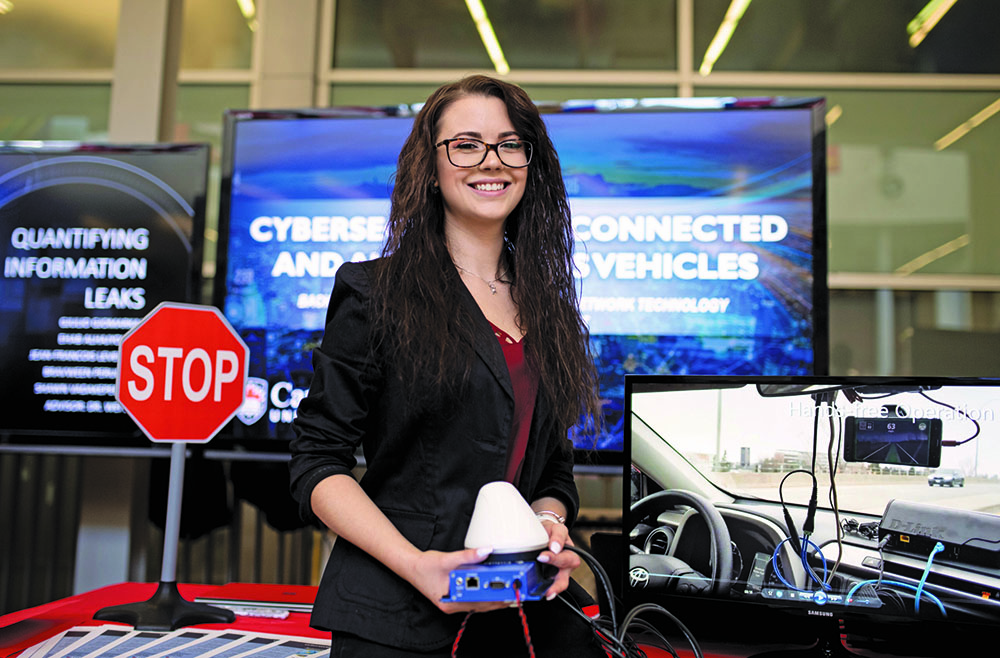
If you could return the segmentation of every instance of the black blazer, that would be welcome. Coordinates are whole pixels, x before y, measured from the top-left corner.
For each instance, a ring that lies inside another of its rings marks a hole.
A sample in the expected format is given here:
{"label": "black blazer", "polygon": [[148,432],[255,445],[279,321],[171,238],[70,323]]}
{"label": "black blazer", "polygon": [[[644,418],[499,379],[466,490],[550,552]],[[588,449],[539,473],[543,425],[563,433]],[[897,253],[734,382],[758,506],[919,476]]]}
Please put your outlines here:
{"label": "black blazer", "polygon": [[[419,550],[461,550],[478,491],[483,484],[504,478],[514,406],[512,385],[502,351],[490,325],[463,285],[455,304],[465,305],[478,324],[474,348],[477,357],[464,399],[446,417],[411,406],[408,385],[395,376],[392,366],[370,350],[368,306],[372,268],[370,263],[345,263],[338,271],[329,306],[323,343],[313,354],[314,374],[308,397],[300,404],[294,426],[297,433],[291,444],[291,487],[303,516],[316,521],[310,506],[310,495],[317,482],[334,474],[349,474],[356,464],[355,449],[362,445],[367,468],[360,485],[379,508]],[[454,640],[463,615],[444,615],[404,580],[347,541],[338,538],[323,576],[311,621],[313,627],[349,632],[384,644],[418,650],[445,647]],[[550,495],[562,500],[569,511],[567,524],[575,518],[579,503],[572,471],[572,446],[540,390],[518,488],[527,501]]]}

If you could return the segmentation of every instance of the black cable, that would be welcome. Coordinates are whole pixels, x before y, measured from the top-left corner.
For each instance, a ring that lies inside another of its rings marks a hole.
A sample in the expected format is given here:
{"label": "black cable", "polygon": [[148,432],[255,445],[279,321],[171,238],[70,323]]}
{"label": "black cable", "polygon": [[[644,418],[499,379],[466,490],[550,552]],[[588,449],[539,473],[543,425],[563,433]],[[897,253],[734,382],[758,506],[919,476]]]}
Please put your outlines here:
{"label": "black cable", "polygon": [[645,612],[656,612],[669,618],[681,631],[692,648],[696,658],[705,658],[699,645],[690,630],[675,616],[660,605],[647,603],[637,606],[630,611],[623,622],[622,629],[620,633],[623,636],[635,616]]}
{"label": "black cable", "polygon": [[918,393],[931,402],[950,409],[962,415],[974,424],[975,428],[973,435],[966,439],[956,442],[948,443],[946,444],[950,447],[958,446],[973,440],[981,433],[981,426],[977,421],[960,409],[939,400],[930,397],[922,390]]}
{"label": "black cable", "polygon": [[[572,602],[560,594],[558,598],[593,629],[598,640],[606,651],[617,658],[646,658],[646,654],[627,635],[627,631],[634,624],[656,636],[662,643],[662,648],[672,654],[676,658],[680,658],[671,644],[664,635],[646,620],[636,620],[635,616],[641,612],[650,611],[657,611],[669,617],[680,629],[693,648],[697,658],[703,658],[700,648],[690,631],[675,617],[660,606],[653,604],[644,604],[639,606],[631,612],[627,618],[627,622],[618,634],[610,632],[597,621],[587,616]],[[597,567],[601,569],[599,563]],[[582,556],[586,554],[581,552]]]}
{"label": "black cable", "polygon": [[819,411],[821,403],[825,396],[825,394],[821,393],[812,395],[814,402],[814,410],[813,414],[814,418],[813,433],[813,445],[812,454],[811,473],[815,474],[816,470],[816,463],[818,443],[818,433]]}
{"label": "black cable", "polygon": [[600,563],[586,551],[573,546],[564,546],[578,555],[586,562],[600,582],[606,592],[609,607],[610,623],[610,630],[585,614],[572,602],[560,594],[558,598],[593,629],[598,640],[607,651],[618,658],[646,658],[645,653],[636,646],[629,646],[626,642],[627,632],[633,623],[657,636],[663,643],[663,648],[675,657],[679,658],[669,641],[646,620],[635,621],[636,615],[648,611],[658,612],[670,618],[679,628],[691,646],[697,658],[704,658],[699,645],[687,627],[677,618],[659,605],[653,604],[643,604],[630,611],[622,627],[618,629],[614,609],[614,598],[608,575]]}
{"label": "black cable", "polygon": [[564,548],[574,552],[586,562],[594,574],[600,581],[606,595],[609,610],[608,611],[611,623],[612,632],[616,634],[618,628],[615,609],[614,592],[608,575],[601,564],[588,552],[571,545],[566,545]]}
{"label": "black cable", "polygon": [[[826,580],[827,585],[831,585],[843,559],[843,530],[841,526],[839,504],[836,487],[836,473],[839,466],[840,438],[842,434],[843,420],[836,406],[836,398],[834,397],[827,402],[831,412],[829,417],[830,431],[830,440],[828,446],[828,460],[830,488],[828,494],[828,499],[835,517],[836,539],[838,550],[838,557]],[[834,414],[840,419],[835,428]]]}
{"label": "black cable", "polygon": [[891,536],[887,534],[879,543],[877,548],[879,556],[879,565],[878,578],[875,587],[876,592],[880,588],[884,576],[885,564],[885,560],[883,550],[888,541],[890,540]]}
{"label": "black cable", "polygon": [[[841,523],[844,532],[857,535],[870,540],[878,540],[878,522],[871,522],[861,523],[857,520],[853,518],[844,518]],[[825,546],[835,540],[829,540],[820,546]]]}
{"label": "black cable", "polygon": [[[678,654],[664,634],[659,631],[653,624],[640,618],[632,619],[630,627],[639,627],[639,633],[647,633],[654,636],[658,642],[657,646],[670,654],[675,658],[680,658]],[[644,656],[646,654],[636,645],[633,649]]]}
{"label": "black cable", "polygon": [[572,602],[561,594],[556,597],[590,626],[598,640],[606,650],[611,652],[620,658],[631,658],[635,655],[629,649],[622,639],[618,638],[616,633],[610,632],[608,628],[603,628],[599,623],[585,614]]}
{"label": "black cable", "polygon": [[897,612],[902,614],[907,610],[905,601],[901,593],[895,590],[886,588],[876,588],[876,594],[881,601],[886,604],[890,604],[894,605]]}
{"label": "black cable", "polygon": [[797,469],[787,473],[780,481],[778,490],[781,507],[788,531],[789,542],[797,555],[801,554],[801,545],[797,529],[794,524],[794,522],[783,498],[783,487],[787,479],[792,475],[799,473],[804,473],[810,475],[813,479],[815,492],[816,488],[816,481],[815,474],[805,469]]}
{"label": "black cable", "polygon": [[779,496],[783,505],[785,503],[782,497],[782,488],[786,479],[792,475],[801,473],[806,474],[813,476],[813,473],[806,469],[797,469],[788,472],[782,479],[779,484]]}
{"label": "black cable", "polygon": [[645,658],[641,651],[637,654],[620,638],[615,609],[614,595],[609,576],[600,563],[589,552],[574,546],[568,545],[563,548],[573,551],[586,562],[603,589],[607,601],[610,624],[600,622],[590,618],[580,610],[577,606],[562,595],[557,597],[586,622],[590,625],[599,641],[606,650],[619,658]]}
{"label": "black cable", "polygon": [[818,481],[816,475],[816,464],[818,452],[818,437],[820,409],[825,403],[828,408],[828,418],[830,426],[831,443],[833,439],[833,416],[834,408],[833,403],[836,396],[836,391],[816,394],[813,397],[815,402],[813,436],[812,472],[813,482],[813,487],[808,505],[807,516],[803,526],[804,535],[808,538],[813,533],[816,513],[818,506]]}

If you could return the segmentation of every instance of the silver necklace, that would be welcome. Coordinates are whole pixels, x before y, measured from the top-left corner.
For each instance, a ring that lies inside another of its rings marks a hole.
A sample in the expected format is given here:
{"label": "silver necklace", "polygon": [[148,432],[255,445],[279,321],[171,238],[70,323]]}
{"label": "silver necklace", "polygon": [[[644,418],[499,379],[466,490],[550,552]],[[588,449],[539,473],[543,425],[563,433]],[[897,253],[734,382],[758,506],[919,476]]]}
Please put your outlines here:
{"label": "silver necklace", "polygon": [[474,276],[485,282],[491,290],[492,295],[497,295],[497,289],[496,285],[498,282],[502,283],[506,283],[502,278],[507,274],[506,270],[499,276],[492,280],[488,280],[474,272],[471,271],[455,263],[455,267],[461,271]]}

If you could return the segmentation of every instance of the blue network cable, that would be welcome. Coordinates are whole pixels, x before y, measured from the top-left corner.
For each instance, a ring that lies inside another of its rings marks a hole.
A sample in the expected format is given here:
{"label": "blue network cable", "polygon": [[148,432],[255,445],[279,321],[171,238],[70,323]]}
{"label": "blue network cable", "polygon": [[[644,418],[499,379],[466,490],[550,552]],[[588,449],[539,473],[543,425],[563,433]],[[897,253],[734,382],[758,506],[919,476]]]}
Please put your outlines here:
{"label": "blue network cable", "polygon": [[939,541],[934,546],[927,560],[925,568],[916,590],[915,611],[919,614],[920,598],[930,571],[933,560],[936,554],[945,550],[944,545]]}
{"label": "blue network cable", "polygon": [[[810,577],[824,589],[827,590],[832,589],[830,585],[819,578],[808,562],[807,557],[807,551],[809,546],[813,546],[822,559],[824,574],[824,580],[827,572],[827,562],[821,548],[809,539],[807,535],[801,538],[802,544],[802,549],[800,557],[805,568]],[[777,561],[781,546],[787,542],[791,542],[791,538],[784,538],[776,547],[772,555],[772,567],[776,576],[787,588],[800,592],[808,591],[799,588],[788,582],[782,574]]]}
{"label": "blue network cable", "polygon": [[944,545],[937,541],[928,558],[921,578],[917,587],[911,584],[896,581],[876,580],[868,580],[855,584],[849,591],[847,595],[848,604],[855,593],[862,587],[869,584],[875,584],[876,588],[883,584],[913,590],[915,594],[914,611],[919,614],[920,602],[921,598],[925,596],[937,605],[943,616],[947,617],[946,609],[940,599],[924,589],[935,555],[945,549]]}
{"label": "blue network cable", "polygon": [[[827,561],[821,548],[809,539],[808,534],[802,537],[802,549],[800,557],[803,566],[813,581],[820,585],[822,589],[830,591],[831,587],[827,581],[828,577],[828,570]],[[823,571],[823,578],[820,579],[808,561],[808,547],[811,546],[815,548],[822,561]]]}
{"label": "blue network cable", "polygon": [[[917,596],[924,596],[937,605],[943,616],[947,616],[946,610],[939,598],[927,591],[920,591]],[[879,584],[878,580],[866,580],[855,584],[847,594],[848,606],[851,599],[858,589],[870,584]],[[882,580],[881,584],[913,590],[918,590],[917,586],[907,583],[892,581]]]}

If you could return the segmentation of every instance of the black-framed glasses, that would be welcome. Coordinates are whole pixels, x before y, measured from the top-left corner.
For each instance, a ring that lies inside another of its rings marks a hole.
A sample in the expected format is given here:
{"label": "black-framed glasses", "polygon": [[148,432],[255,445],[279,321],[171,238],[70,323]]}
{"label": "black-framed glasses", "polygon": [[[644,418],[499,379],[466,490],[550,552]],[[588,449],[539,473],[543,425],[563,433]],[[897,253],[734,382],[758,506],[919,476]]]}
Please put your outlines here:
{"label": "black-framed glasses", "polygon": [[520,139],[511,139],[492,144],[473,138],[453,138],[444,140],[435,144],[435,148],[445,146],[448,159],[453,166],[464,168],[475,167],[484,162],[490,150],[494,150],[501,162],[506,166],[514,168],[520,168],[525,167],[530,163],[533,149],[531,143]]}

